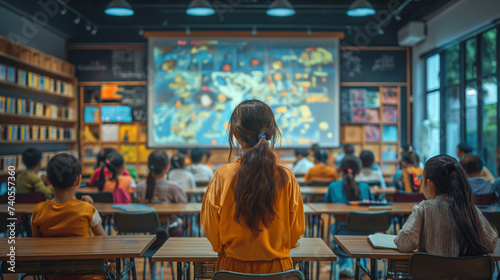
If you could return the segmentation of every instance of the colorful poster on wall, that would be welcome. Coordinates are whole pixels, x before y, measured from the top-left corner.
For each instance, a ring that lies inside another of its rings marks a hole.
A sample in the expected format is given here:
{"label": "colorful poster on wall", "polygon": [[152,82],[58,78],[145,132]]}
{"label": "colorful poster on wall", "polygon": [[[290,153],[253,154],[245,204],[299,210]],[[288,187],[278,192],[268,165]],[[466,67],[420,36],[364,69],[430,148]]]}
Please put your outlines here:
{"label": "colorful poster on wall", "polygon": [[228,146],[227,127],[232,111],[240,102],[250,99],[258,99],[269,105],[274,112],[277,123],[283,134],[281,145],[285,147],[310,146],[313,138],[323,147],[339,146],[340,130],[338,66],[338,39],[309,39],[293,38],[285,39],[263,38],[232,38],[214,39],[192,38],[185,39],[149,38],[149,68],[151,72],[148,83],[148,146],[156,148],[199,146],[224,148]]}

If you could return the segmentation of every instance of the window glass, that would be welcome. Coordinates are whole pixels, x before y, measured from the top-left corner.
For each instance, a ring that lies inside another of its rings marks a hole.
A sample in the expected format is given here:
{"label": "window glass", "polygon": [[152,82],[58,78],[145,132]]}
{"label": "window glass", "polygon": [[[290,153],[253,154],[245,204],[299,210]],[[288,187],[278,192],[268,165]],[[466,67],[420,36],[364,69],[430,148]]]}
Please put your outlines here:
{"label": "window glass", "polygon": [[496,29],[494,28],[482,34],[482,72],[484,76],[496,73],[497,66],[496,47],[497,49],[496,42]]}
{"label": "window glass", "polygon": [[475,149],[478,145],[478,139],[477,135],[478,131],[478,125],[477,102],[478,98],[477,93],[477,86],[476,82],[472,82],[467,85],[466,90],[465,94],[466,94],[465,98],[466,120],[466,142],[470,143]]}
{"label": "window glass", "polygon": [[461,45],[457,44],[453,46],[446,50],[445,54],[446,76],[446,84],[447,86],[454,85],[458,85],[460,82],[460,46]]}
{"label": "window glass", "polygon": [[427,71],[427,91],[429,91],[437,89],[440,87],[440,81],[439,77],[440,69],[440,56],[441,55],[437,54],[433,56],[428,58],[426,63]]}
{"label": "window glass", "polygon": [[483,143],[485,159],[486,165],[490,171],[494,174],[496,174],[496,160],[497,136],[497,109],[498,93],[497,82],[496,78],[491,78],[483,80],[482,90],[483,98]]}
{"label": "window glass", "polygon": [[477,58],[477,49],[476,38],[468,39],[465,43],[466,50],[465,51],[466,59],[465,57],[466,67],[466,80],[470,80],[478,78],[477,77],[477,72],[476,70],[477,66],[476,62]]}
{"label": "window glass", "polygon": [[446,93],[445,115],[444,113],[446,124],[446,154],[456,157],[456,149],[460,141],[460,128],[461,122],[460,99],[460,89],[458,86],[446,88],[445,95]]}
{"label": "window glass", "polygon": [[440,141],[441,137],[440,126],[440,91],[433,91],[435,92],[428,93],[426,97],[426,113],[427,118],[424,122],[422,126],[423,143],[422,144],[422,155],[424,158],[426,160],[440,153]]}

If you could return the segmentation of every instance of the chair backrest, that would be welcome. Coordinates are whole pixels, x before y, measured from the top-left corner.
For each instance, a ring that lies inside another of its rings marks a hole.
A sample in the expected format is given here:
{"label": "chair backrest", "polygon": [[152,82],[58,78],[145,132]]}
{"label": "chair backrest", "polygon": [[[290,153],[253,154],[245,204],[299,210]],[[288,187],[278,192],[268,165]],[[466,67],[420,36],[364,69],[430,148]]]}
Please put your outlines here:
{"label": "chair backrest", "polygon": [[485,217],[496,230],[500,233],[500,212],[496,211],[485,211],[481,213],[485,216]]}
{"label": "chair backrest", "polygon": [[433,255],[425,253],[414,253],[410,259],[409,270],[410,275],[416,280],[423,279],[427,280],[440,279],[473,279],[478,280],[483,279],[487,280],[492,279],[494,267],[494,261],[492,257],[488,255],[468,257],[446,257]]}
{"label": "chair backrest", "polygon": [[229,271],[220,270],[214,273],[212,280],[252,280],[256,279],[267,280],[303,280],[304,276],[301,271],[297,270],[289,270],[277,273],[267,274],[252,274],[240,273]]}
{"label": "chair backrest", "polygon": [[155,212],[144,212],[136,213],[118,212],[114,214],[114,224],[118,233],[155,233],[161,230],[161,226],[159,220],[158,214]]}
{"label": "chair backrest", "polygon": [[352,212],[348,213],[347,218],[347,223],[346,230],[364,234],[370,234],[378,232],[384,232],[390,227],[391,223],[391,213],[383,211],[385,212]]}
{"label": "chair backrest", "polygon": [[[6,222],[8,217],[10,217],[6,214],[8,213],[0,213],[0,217],[1,221],[4,221],[0,223],[0,233],[6,233],[7,229],[7,222]],[[7,236],[8,235],[4,236],[7,237]]]}
{"label": "chair backrest", "polygon": [[113,193],[109,192],[100,192],[96,193],[76,193],[76,198],[80,200],[83,195],[87,195],[89,196],[93,199],[95,203],[113,203]]}
{"label": "chair backrest", "polygon": [[314,180],[306,184],[309,186],[329,186],[329,184],[333,181],[321,180]]}
{"label": "chair backrest", "polygon": [[398,192],[393,194],[393,201],[396,202],[418,202],[422,201],[426,199],[423,193],[410,193],[402,192]]}
{"label": "chair backrest", "polygon": [[495,193],[490,193],[492,194],[478,195],[474,195],[475,199],[475,204],[478,205],[490,205],[496,202],[497,198]]}
{"label": "chair backrest", "polygon": [[375,180],[377,181],[365,181],[365,183],[369,185],[371,187],[377,186],[381,186],[381,181],[379,180]]}
{"label": "chair backrest", "polygon": [[[37,203],[42,202],[46,200],[44,193],[38,192],[34,192],[32,193],[22,194],[16,193],[15,198],[15,203]],[[1,196],[0,203],[6,203],[8,202],[7,195]]]}

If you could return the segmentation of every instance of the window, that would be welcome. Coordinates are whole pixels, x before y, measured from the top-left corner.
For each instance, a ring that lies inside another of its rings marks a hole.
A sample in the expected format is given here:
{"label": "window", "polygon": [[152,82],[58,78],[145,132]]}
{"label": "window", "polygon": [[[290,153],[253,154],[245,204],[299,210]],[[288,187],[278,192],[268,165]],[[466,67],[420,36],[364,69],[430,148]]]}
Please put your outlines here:
{"label": "window", "polygon": [[430,147],[421,151],[425,160],[438,153],[445,153],[456,157],[456,147],[461,142],[467,142],[474,147],[476,153],[484,160],[486,167],[496,175],[496,150],[500,147],[498,125],[499,108],[498,107],[500,74],[498,70],[498,58],[500,54],[500,50],[497,44],[500,26],[497,26],[480,33],[476,33],[467,38],[448,47],[430,55],[425,60],[426,81],[425,88],[425,120],[422,131],[425,137],[421,146]]}

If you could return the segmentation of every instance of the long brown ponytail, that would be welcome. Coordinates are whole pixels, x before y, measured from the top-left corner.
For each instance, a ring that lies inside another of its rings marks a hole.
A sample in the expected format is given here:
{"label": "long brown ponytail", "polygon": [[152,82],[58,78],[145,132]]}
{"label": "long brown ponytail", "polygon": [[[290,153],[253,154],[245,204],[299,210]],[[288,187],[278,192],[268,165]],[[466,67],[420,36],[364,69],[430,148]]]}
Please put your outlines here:
{"label": "long brown ponytail", "polygon": [[436,195],[445,194],[449,196],[450,200],[450,209],[452,213],[458,229],[461,256],[469,256],[485,254],[487,253],[486,241],[484,239],[484,234],[480,234],[482,230],[482,227],[474,205],[473,197],[471,188],[464,170],[457,161],[457,160],[447,155],[438,155],[428,160],[425,165],[424,174],[424,179],[429,180],[434,183],[436,191]]}
{"label": "long brown ponytail", "polygon": [[243,221],[256,237],[260,234],[260,222],[266,227],[276,216],[274,206],[277,198],[278,188],[286,184],[287,174],[283,167],[279,166],[272,150],[277,140],[281,135],[275,121],[274,115],[270,107],[258,100],[249,100],[241,103],[233,110],[229,126],[229,142],[231,152],[228,161],[231,157],[231,153],[238,154],[235,138],[240,142],[243,147],[249,149],[241,158],[240,167],[231,183],[234,188],[234,195],[236,207],[235,220],[239,222]]}

